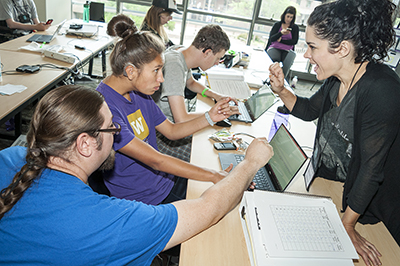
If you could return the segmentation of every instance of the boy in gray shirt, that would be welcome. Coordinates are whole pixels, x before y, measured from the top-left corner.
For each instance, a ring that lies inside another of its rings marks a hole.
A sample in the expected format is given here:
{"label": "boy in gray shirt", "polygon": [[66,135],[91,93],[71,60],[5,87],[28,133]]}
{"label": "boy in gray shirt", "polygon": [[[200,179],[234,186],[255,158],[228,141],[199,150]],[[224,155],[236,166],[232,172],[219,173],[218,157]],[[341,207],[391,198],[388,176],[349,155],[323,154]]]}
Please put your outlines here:
{"label": "boy in gray shirt", "polygon": [[[187,112],[185,101],[185,87],[194,92],[200,94],[204,97],[210,97],[217,101],[228,96],[218,93],[205,86],[193,78],[191,69],[200,67],[199,68],[204,71],[219,63],[221,59],[230,47],[230,42],[228,37],[221,27],[217,25],[210,24],[201,28],[189,48],[177,45],[170,47],[165,53],[165,62],[163,70],[164,79],[160,91],[155,93],[153,97],[156,103],[168,118],[176,123],[186,121],[205,114],[203,113]],[[161,152],[190,162],[191,136],[177,141],[173,141],[169,140],[159,133],[157,135],[157,144]],[[231,108],[237,110],[236,105]]]}

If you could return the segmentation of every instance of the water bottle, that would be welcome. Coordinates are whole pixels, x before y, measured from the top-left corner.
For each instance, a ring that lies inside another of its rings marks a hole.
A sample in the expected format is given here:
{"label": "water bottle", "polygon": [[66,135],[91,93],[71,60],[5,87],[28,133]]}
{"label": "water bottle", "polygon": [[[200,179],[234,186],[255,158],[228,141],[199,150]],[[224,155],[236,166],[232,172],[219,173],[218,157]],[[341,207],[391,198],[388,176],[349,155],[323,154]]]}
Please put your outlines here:
{"label": "water bottle", "polygon": [[292,80],[291,87],[294,88],[296,87],[298,80],[297,76],[294,76]]}
{"label": "water bottle", "polygon": [[89,1],[86,1],[85,5],[84,3],[83,16],[83,21],[87,23],[89,22],[90,10],[89,11],[90,7]]}
{"label": "water bottle", "polygon": [[288,125],[289,113],[290,113],[288,109],[284,106],[280,106],[277,109],[277,113],[276,111],[275,116],[272,122],[270,132],[268,137],[268,141],[270,141],[277,131],[281,125],[282,124],[284,124],[286,126]]}

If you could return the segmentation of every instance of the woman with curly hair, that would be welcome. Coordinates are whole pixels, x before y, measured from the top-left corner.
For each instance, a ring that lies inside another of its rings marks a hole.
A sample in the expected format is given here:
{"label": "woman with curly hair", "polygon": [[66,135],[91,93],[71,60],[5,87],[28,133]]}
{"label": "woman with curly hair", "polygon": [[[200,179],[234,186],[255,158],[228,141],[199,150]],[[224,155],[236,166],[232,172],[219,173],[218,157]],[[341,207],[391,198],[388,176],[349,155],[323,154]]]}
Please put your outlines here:
{"label": "woman with curly hair", "polygon": [[305,176],[310,179],[316,176],[343,182],[344,186],[342,203],[344,214],[341,220],[356,249],[367,265],[380,265],[380,254],[373,244],[368,241],[355,230],[356,223],[373,224],[382,221],[399,245],[400,243],[400,171],[398,165],[400,157],[400,147],[399,120],[397,116],[400,112],[400,80],[396,73],[386,65],[382,63],[394,41],[394,32],[391,18],[395,7],[389,0],[337,0],[317,7],[309,17],[306,32],[307,51],[304,56],[313,64],[318,80],[326,80],[319,90],[309,98],[298,97],[284,87],[284,77],[279,65],[273,64],[270,68],[272,88],[280,97],[293,115],[308,121],[318,118],[318,122],[313,155]]}

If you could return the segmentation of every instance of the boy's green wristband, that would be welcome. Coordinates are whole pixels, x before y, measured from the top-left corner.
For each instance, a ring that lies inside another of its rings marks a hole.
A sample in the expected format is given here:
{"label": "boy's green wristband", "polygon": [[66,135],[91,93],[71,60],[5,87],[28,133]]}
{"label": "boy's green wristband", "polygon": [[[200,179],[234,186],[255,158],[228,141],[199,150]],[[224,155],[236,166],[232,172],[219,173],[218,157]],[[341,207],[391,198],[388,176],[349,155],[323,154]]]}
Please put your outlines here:
{"label": "boy's green wristband", "polygon": [[207,97],[205,94],[206,91],[210,89],[209,88],[205,88],[202,92],[201,94],[203,97]]}

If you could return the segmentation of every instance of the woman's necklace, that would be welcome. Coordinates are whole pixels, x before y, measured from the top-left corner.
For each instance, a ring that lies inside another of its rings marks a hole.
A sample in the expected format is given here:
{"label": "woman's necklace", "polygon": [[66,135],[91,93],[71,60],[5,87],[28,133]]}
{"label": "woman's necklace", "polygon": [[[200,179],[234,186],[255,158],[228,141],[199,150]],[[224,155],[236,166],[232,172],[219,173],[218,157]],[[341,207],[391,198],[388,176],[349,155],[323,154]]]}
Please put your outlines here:
{"label": "woman's necklace", "polygon": [[338,106],[339,106],[341,102],[347,93],[351,88],[356,77],[356,76],[364,62],[360,62],[362,63],[360,64],[352,78],[351,82],[347,90],[345,95],[343,95],[342,99],[339,103],[339,97],[337,97],[337,101],[336,101]]}
{"label": "woman's necklace", "polygon": [[[307,168],[305,173],[306,179],[308,179],[307,183],[310,184],[316,173],[316,168],[320,167],[321,161],[322,156],[321,155],[325,149],[330,138],[332,133],[334,130],[339,118],[342,108],[339,108],[331,130],[330,130],[328,135],[322,148],[321,149],[316,148],[313,152],[313,156],[312,156],[308,167]],[[353,83],[357,74],[361,67],[364,62],[361,62],[360,66],[357,69],[352,79],[349,88],[348,86],[348,90],[350,90]],[[319,140],[316,140],[316,147],[320,145]],[[316,155],[314,156],[315,151]],[[320,133],[322,130],[321,128]]]}

